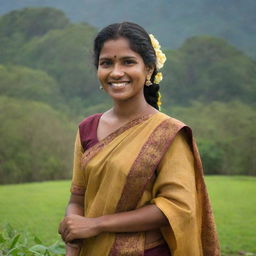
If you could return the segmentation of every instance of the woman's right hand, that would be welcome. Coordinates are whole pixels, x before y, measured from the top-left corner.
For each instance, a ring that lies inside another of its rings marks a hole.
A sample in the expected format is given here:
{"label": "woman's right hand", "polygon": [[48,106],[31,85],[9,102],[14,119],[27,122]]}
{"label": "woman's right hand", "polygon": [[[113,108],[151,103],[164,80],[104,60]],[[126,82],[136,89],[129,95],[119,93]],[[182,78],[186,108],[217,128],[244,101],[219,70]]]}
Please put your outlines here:
{"label": "woman's right hand", "polygon": [[[84,201],[84,197],[73,194],[71,194],[69,202],[67,207],[66,214],[66,215],[75,214],[81,216],[83,216],[84,212],[84,207],[83,209]],[[82,240],[75,240],[77,239],[74,240],[66,243],[66,252],[65,256],[78,256],[80,252],[82,244]],[[63,232],[61,223],[60,223],[58,232],[62,237],[63,240]]]}

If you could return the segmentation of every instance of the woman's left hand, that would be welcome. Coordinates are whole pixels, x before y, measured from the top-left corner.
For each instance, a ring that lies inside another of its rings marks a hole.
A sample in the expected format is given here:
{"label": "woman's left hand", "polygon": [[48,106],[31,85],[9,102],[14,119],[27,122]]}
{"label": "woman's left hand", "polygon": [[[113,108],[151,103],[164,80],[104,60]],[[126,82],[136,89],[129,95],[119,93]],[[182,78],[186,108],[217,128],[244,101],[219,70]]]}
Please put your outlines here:
{"label": "woman's left hand", "polygon": [[62,238],[65,243],[71,242],[76,239],[80,239],[92,237],[97,235],[101,232],[99,219],[95,218],[89,218],[78,215],[71,214],[71,215],[65,217],[60,224],[59,229],[59,233],[61,234]]}

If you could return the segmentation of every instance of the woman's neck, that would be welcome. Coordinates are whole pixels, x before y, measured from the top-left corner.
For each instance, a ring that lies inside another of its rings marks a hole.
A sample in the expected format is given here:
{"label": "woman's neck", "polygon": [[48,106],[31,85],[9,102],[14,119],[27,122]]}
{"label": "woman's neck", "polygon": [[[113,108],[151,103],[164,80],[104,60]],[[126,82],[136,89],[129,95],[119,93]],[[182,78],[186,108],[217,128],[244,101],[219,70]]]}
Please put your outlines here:
{"label": "woman's neck", "polygon": [[112,113],[116,118],[126,120],[130,120],[137,117],[144,115],[151,114],[157,112],[157,110],[155,109],[147,103],[145,99],[143,97],[143,100],[137,101],[133,100],[129,101],[124,101],[114,102],[114,106],[112,109]]}

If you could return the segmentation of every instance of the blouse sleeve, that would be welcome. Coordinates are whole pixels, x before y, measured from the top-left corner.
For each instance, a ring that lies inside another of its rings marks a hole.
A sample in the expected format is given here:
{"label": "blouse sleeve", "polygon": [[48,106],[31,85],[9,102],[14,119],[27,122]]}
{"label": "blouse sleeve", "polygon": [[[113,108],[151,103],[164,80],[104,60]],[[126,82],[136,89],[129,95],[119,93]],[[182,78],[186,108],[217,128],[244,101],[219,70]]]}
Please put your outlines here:
{"label": "blouse sleeve", "polygon": [[185,131],[180,131],[176,136],[160,163],[157,170],[157,176],[153,188],[153,198],[151,202],[155,204],[164,214],[169,221],[169,225],[161,229],[162,233],[170,248],[173,255],[177,256],[192,255],[202,255],[202,248],[200,240],[200,231],[198,230],[200,226],[197,205],[197,198],[194,163],[194,157],[186,136]]}
{"label": "blouse sleeve", "polygon": [[84,177],[83,170],[81,167],[81,158],[83,154],[84,151],[81,144],[79,130],[78,131],[76,135],[74,150],[73,170],[73,174],[71,188],[70,190],[72,194],[80,195],[84,195],[85,189],[85,182]]}

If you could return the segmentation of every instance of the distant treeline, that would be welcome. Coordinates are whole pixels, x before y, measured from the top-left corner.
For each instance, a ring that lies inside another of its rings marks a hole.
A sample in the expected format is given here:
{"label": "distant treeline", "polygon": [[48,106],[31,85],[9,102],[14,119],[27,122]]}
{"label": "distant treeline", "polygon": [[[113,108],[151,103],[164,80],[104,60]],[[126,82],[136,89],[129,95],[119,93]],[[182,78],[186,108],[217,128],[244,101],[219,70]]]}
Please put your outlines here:
{"label": "distant treeline", "polygon": [[[11,183],[69,178],[71,174],[73,142],[78,122],[90,114],[106,110],[111,105],[110,100],[99,88],[92,59],[92,43],[97,30],[88,24],[72,24],[61,11],[51,8],[28,8],[8,13],[0,18],[0,135],[0,183]],[[255,103],[256,95],[256,63],[250,58],[222,39],[206,36],[199,36],[188,39],[177,51],[164,50],[168,58],[164,71],[164,79],[160,86],[163,97],[163,111],[188,123],[194,129],[207,173],[234,174],[245,174],[256,175],[255,151],[256,137],[254,132],[256,119]]]}
{"label": "distant treeline", "polygon": [[[3,1],[0,10],[0,15],[6,14],[9,11],[33,5],[38,7],[46,6],[60,8],[70,17],[73,22],[86,22],[98,28],[102,28],[108,24],[115,22],[128,21],[135,21],[145,27],[150,33],[154,33],[161,40],[161,44],[170,49],[176,49],[182,44],[185,39],[195,35],[204,35],[206,34],[226,39],[233,45],[244,51],[256,60],[256,28],[255,24],[256,0],[250,0],[243,1],[235,0],[195,0],[192,5],[190,0],[157,0],[159,1],[137,0],[122,1],[114,0],[95,0],[91,1],[79,0],[75,0],[75,6],[71,0],[24,0],[20,1],[14,0]],[[102,10],[104,10],[104,15],[102,15]]]}

